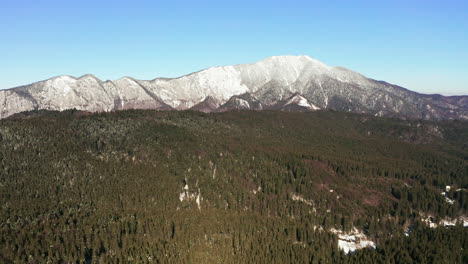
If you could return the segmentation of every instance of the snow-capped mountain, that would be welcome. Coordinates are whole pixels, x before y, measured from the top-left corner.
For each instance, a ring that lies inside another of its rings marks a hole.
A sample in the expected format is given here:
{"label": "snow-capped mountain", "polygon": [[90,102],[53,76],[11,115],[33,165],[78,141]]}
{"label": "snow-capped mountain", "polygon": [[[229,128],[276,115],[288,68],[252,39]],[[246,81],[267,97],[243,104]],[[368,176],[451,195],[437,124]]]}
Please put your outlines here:
{"label": "snow-capped mountain", "polygon": [[0,91],[0,119],[19,112],[38,109],[56,110],[75,109],[89,111],[109,111],[123,109],[158,109],[165,110],[174,109],[178,110],[189,109],[207,112],[240,109],[260,110],[265,109],[275,109],[291,111],[311,111],[321,109],[330,109],[404,118],[419,119],[468,119],[468,96],[458,96],[446,97],[439,95],[427,95],[416,93],[395,85],[367,78],[360,74],[344,68],[328,66],[319,61],[306,56],[273,56],[255,63],[210,68],[177,78],[159,78],[152,80],[138,80],[126,77],[113,81],[102,81],[90,74],[77,78],[69,76],[60,76],[28,85]]}

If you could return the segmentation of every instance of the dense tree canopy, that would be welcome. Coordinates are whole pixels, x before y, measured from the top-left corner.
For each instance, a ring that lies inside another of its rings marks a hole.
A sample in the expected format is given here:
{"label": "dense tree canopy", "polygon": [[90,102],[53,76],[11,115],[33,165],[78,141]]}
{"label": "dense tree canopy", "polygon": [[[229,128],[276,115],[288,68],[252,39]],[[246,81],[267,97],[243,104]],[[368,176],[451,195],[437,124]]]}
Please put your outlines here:
{"label": "dense tree canopy", "polygon": [[[262,112],[235,112],[208,114],[193,112],[166,112],[133,110],[110,113],[91,114],[72,110],[59,113],[38,111],[20,114],[0,122],[0,262],[9,263],[317,263],[468,263],[468,230],[462,226],[429,228],[422,220],[431,216],[434,222],[466,216],[468,203],[468,123],[461,121],[432,122],[424,121],[407,121],[328,111],[310,113]],[[345,231],[355,228],[362,231],[378,245],[376,249],[363,249],[347,255],[338,248],[337,236],[328,231],[332,228]]]}

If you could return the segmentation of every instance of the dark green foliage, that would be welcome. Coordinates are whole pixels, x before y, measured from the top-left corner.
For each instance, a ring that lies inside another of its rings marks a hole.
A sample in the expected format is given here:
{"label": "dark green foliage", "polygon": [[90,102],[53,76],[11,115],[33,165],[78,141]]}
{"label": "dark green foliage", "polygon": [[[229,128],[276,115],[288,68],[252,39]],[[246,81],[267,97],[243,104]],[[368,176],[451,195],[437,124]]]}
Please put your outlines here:
{"label": "dark green foliage", "polygon": [[[165,112],[132,110],[112,113],[90,114],[77,111],[24,113],[0,122],[0,262],[9,263],[152,263],[468,263],[468,230],[460,226],[431,229],[420,223],[422,216],[432,215],[436,220],[467,215],[468,197],[468,123],[459,121],[441,122],[405,121],[334,112],[296,113],[270,112],[231,112],[219,114],[206,114],[191,112]],[[364,249],[346,256],[337,247],[337,237],[329,232],[330,228],[350,230],[354,227],[362,230],[378,245],[376,250]],[[441,194],[447,184],[452,187],[446,196],[455,203],[450,205]],[[406,227],[412,231],[408,238],[403,234]],[[191,197],[181,202],[181,194]]]}

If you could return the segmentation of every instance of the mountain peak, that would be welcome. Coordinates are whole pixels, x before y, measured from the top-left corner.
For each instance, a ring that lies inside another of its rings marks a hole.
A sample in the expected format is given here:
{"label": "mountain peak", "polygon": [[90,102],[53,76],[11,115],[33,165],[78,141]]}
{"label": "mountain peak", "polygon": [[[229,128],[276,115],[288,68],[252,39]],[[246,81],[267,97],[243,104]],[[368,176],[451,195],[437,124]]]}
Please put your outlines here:
{"label": "mountain peak", "polygon": [[320,61],[305,55],[281,55],[279,56],[271,56],[257,62],[258,63],[262,63],[285,64],[315,64],[320,65],[325,67],[329,67],[328,66]]}
{"label": "mountain peak", "polygon": [[97,81],[100,81],[99,78],[98,78],[92,74],[86,74],[82,76],[77,79],[93,79]]}
{"label": "mountain peak", "polygon": [[314,60],[310,57],[305,55],[274,55],[276,56],[271,56],[267,57],[264,59],[262,60],[305,60]]}

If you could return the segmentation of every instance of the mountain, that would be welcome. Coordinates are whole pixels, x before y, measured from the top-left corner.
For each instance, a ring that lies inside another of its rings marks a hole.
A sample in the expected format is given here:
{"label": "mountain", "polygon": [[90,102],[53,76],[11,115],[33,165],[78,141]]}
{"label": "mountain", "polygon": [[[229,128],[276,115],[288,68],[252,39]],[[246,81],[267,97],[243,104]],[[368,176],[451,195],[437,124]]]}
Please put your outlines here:
{"label": "mountain", "polygon": [[[386,82],[370,79],[358,73],[342,67],[332,67],[307,56],[273,56],[252,64],[243,64],[231,66],[214,67],[177,78],[159,78],[152,80],[138,80],[126,77],[113,81],[102,81],[90,74],[77,78],[69,76],[61,76],[24,86],[0,91],[0,119],[19,112],[38,109],[55,110],[75,109],[90,111],[110,111],[123,109],[196,110],[207,112],[240,109],[252,110],[277,109],[289,111],[327,109],[409,119],[426,119],[430,120],[453,119],[468,119],[468,96],[454,96],[430,95],[420,94]],[[288,98],[294,99],[286,106]]]}

